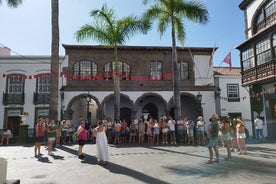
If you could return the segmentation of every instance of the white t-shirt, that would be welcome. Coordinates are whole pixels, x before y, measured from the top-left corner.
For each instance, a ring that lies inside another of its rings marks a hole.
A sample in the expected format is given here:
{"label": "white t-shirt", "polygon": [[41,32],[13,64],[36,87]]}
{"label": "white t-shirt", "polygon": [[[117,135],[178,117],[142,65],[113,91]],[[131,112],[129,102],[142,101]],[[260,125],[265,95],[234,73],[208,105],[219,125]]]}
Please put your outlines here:
{"label": "white t-shirt", "polygon": [[169,127],[170,131],[175,131],[175,121],[173,120],[169,120],[167,124]]}
{"label": "white t-shirt", "polygon": [[263,121],[260,119],[255,119],[255,123],[254,121],[255,127],[257,129],[262,129],[263,127]]}

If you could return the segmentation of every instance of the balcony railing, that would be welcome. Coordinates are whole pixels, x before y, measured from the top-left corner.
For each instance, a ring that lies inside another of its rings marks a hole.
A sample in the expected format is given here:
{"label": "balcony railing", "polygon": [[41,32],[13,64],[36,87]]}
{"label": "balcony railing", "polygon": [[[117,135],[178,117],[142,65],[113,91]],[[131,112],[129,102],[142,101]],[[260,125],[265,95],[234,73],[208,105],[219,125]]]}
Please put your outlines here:
{"label": "balcony railing", "polygon": [[24,93],[15,93],[17,94],[5,93],[3,91],[3,105],[7,105],[14,104],[24,105],[25,101],[25,97]]}
{"label": "balcony railing", "polygon": [[275,77],[276,73],[276,63],[275,59],[260,65],[259,65],[253,68],[246,70],[242,72],[242,83],[243,85],[247,85],[252,83],[256,81],[260,81],[266,79],[272,78]]}
{"label": "balcony railing", "polygon": [[48,93],[34,93],[34,96],[33,101],[34,105],[41,104],[49,104],[50,102],[50,94]]}

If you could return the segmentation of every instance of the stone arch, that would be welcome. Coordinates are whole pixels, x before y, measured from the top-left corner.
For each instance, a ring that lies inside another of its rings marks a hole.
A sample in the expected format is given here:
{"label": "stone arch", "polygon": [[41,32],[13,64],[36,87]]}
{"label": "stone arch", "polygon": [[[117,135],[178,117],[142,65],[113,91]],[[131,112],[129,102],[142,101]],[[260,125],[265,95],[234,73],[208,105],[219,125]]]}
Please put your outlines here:
{"label": "stone arch", "polygon": [[[149,104],[157,106],[158,112],[157,116],[166,115],[168,114],[168,108],[167,103],[162,96],[156,93],[150,92],[142,94],[138,99],[137,97],[137,99],[134,106],[134,111],[136,112],[134,116],[136,116],[136,118],[142,117],[143,113],[142,115],[143,112],[142,112],[145,106],[148,106]],[[156,102],[152,102],[153,98],[155,100],[157,99],[160,104],[156,104]],[[161,106],[162,104],[164,108],[163,109],[159,107],[163,107]]]}
{"label": "stone arch", "polygon": [[[198,104],[198,101],[196,95],[187,92],[183,92],[180,94],[181,104],[181,114],[182,118],[187,117],[195,118],[199,115],[201,115],[202,109],[201,105]],[[169,110],[170,108],[169,115],[171,116],[175,119],[177,119],[177,117],[174,117],[173,104],[173,97],[169,100],[168,104]]]}
{"label": "stone arch", "polygon": [[95,102],[98,108],[97,110],[96,117],[97,115],[96,119],[100,118],[101,116],[101,108],[99,100],[94,96],[90,94],[84,93],[77,95],[72,98],[67,105],[66,110],[64,114],[67,119],[72,119],[74,111],[72,109],[73,104],[79,99],[82,99],[88,97]]}
{"label": "stone arch", "polygon": [[[126,109],[126,110],[129,109],[131,110],[130,117],[122,117],[128,119],[132,119],[133,117],[132,113],[133,115],[134,104],[133,102],[128,95],[120,93],[120,117],[123,113],[121,110]],[[106,116],[111,117],[113,119],[114,114],[114,110],[113,105],[110,109],[109,111],[107,106],[109,101],[113,99],[114,99],[114,93],[107,95],[103,100],[101,104],[102,110],[103,115]],[[112,113],[111,111],[112,108]]]}

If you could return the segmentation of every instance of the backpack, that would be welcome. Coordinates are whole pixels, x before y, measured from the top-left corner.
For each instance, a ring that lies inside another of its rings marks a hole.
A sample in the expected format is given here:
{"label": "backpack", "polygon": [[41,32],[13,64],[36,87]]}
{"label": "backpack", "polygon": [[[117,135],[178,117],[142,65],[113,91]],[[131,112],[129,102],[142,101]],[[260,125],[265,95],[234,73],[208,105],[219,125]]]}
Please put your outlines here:
{"label": "backpack", "polygon": [[72,135],[72,138],[73,142],[76,142],[77,136],[77,132],[79,131],[75,131]]}

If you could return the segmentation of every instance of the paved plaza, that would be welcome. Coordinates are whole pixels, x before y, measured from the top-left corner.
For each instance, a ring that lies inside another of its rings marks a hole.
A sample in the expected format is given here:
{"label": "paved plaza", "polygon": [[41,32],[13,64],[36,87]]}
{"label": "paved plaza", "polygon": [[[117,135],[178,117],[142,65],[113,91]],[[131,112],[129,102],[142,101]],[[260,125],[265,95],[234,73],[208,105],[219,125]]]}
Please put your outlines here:
{"label": "paved plaza", "polygon": [[262,183],[271,184],[276,182],[276,141],[268,141],[264,143],[247,143],[248,155],[240,155],[232,151],[233,161],[225,161],[226,152],[224,148],[220,148],[220,163],[206,164],[209,155],[207,147],[203,146],[169,145],[148,146],[132,145],[127,144],[123,145],[109,145],[110,162],[105,166],[97,165],[96,154],[96,144],[86,144],[83,151],[87,154],[84,160],[77,159],[77,145],[66,145],[61,147],[57,147],[53,156],[48,156],[44,146],[41,153],[45,154],[39,159],[34,157],[33,150],[33,145],[19,146],[12,145],[8,146],[0,146],[0,156],[8,160],[7,179],[10,180],[20,179],[21,184],[88,184],[93,183],[98,184],[113,183],[150,183],[155,184],[176,183],[195,183],[199,184],[204,183],[225,183],[238,184],[243,183],[258,184]]}

